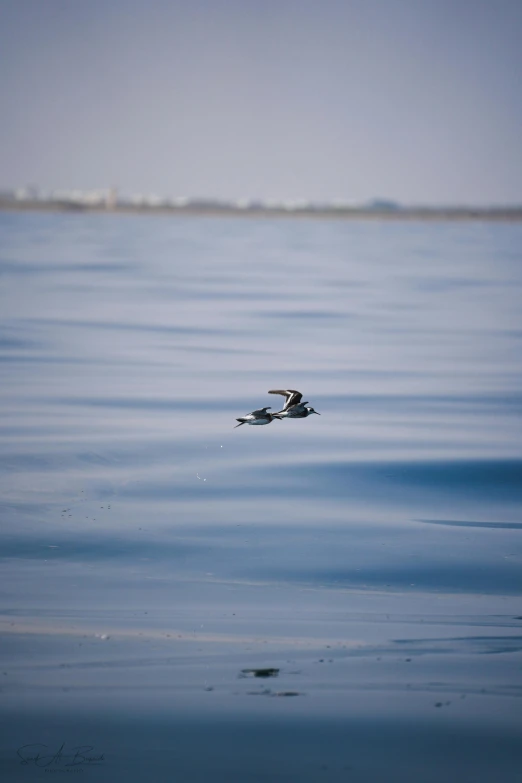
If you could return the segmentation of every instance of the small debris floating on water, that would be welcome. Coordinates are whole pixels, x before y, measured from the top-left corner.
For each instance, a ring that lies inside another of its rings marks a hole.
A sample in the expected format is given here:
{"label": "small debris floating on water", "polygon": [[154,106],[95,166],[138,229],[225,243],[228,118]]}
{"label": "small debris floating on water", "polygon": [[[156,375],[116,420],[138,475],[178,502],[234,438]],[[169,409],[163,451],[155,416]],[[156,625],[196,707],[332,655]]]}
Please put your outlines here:
{"label": "small debris floating on water", "polygon": [[276,668],[259,668],[255,669],[241,669],[241,677],[252,676],[261,678],[278,677],[280,669]]}

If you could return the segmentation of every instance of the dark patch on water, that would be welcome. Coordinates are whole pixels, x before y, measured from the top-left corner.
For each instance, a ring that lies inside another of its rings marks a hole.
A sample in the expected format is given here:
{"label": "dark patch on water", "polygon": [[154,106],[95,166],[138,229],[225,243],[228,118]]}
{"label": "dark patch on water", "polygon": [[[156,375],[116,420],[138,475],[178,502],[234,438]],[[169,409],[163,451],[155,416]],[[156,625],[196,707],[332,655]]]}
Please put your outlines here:
{"label": "dark patch on water", "polygon": [[[436,639],[394,639],[392,643],[401,646],[402,650],[408,650],[416,655],[437,654],[455,654],[471,653],[481,655],[511,654],[522,652],[522,636],[513,635],[507,636],[484,635],[483,636],[449,637],[440,637]],[[514,689],[522,696],[522,688],[518,685],[513,685]]]}
{"label": "dark patch on water", "polygon": [[425,523],[429,524],[456,527],[484,528],[491,529],[501,529],[522,530],[522,523],[485,522],[468,521],[458,520],[426,519],[418,519],[417,522]]}
{"label": "dark patch on water", "polygon": [[255,668],[253,669],[241,669],[241,676],[252,676],[261,678],[276,677],[279,675],[280,669],[276,668]]}
{"label": "dark patch on water", "polygon": [[272,697],[293,697],[298,696],[303,694],[297,691],[273,691],[267,688],[260,691],[248,691],[246,695],[256,695]]}
{"label": "dark patch on water", "polygon": [[[30,350],[40,349],[44,348],[42,342],[39,342],[32,339],[28,339],[6,330],[4,334],[0,333],[0,350],[6,350],[10,351],[15,350]],[[4,358],[9,359],[10,357],[10,353]]]}
{"label": "dark patch on water", "polygon": [[362,568],[341,569],[334,562],[330,568],[314,567],[309,557],[305,558],[307,567],[293,568],[290,561],[277,568],[267,566],[265,571],[261,573],[256,569],[256,578],[277,579],[281,581],[305,586],[316,585],[318,589],[336,588],[347,589],[377,589],[391,593],[396,592],[416,594],[420,592],[496,595],[516,595],[522,592],[522,570],[518,563],[507,561],[499,565],[485,562],[485,558],[475,564],[469,564],[462,554],[452,556],[451,560],[439,558],[438,562],[420,565],[411,565],[398,553],[395,568],[385,565],[379,568],[366,566]]}
{"label": "dark patch on water", "polygon": [[[473,460],[362,462],[343,461],[294,464],[285,464],[286,453],[275,452],[272,465],[256,465],[255,470],[237,465],[233,473],[215,470],[212,481],[207,481],[205,488],[206,498],[226,498],[233,492],[235,498],[246,497],[293,497],[301,499],[317,498],[330,502],[371,496],[373,503],[408,506],[415,500],[425,506],[453,505],[458,497],[469,505],[487,502],[502,505],[522,502],[522,460]],[[200,498],[201,488],[189,483],[180,484],[166,483],[159,480],[151,480],[136,486],[126,486],[121,493],[130,498],[138,494],[143,498]],[[136,407],[156,405],[154,401],[135,402]],[[188,401],[186,409],[199,406],[198,402]],[[272,426],[286,426],[285,421]],[[103,406],[111,401],[102,401]]]}
{"label": "dark patch on water", "polygon": [[397,394],[391,395],[376,394],[366,395],[349,394],[345,395],[321,395],[319,399],[324,406],[352,410],[367,409],[375,411],[413,411],[417,412],[438,411],[445,410],[459,412],[465,412],[470,415],[475,414],[480,410],[495,410],[507,412],[522,412],[522,395],[516,393],[506,394],[449,395],[445,394],[437,395],[424,394],[420,395]]}
{"label": "dark patch on water", "polygon": [[87,366],[91,365],[102,366],[114,366],[118,364],[124,364],[128,365],[132,363],[118,361],[100,358],[95,359],[83,357],[84,358],[61,356],[45,356],[36,354],[32,355],[26,354],[5,354],[0,356],[0,362],[7,364],[50,365],[74,365]]}
{"label": "dark patch on water", "polygon": [[435,277],[419,278],[411,277],[409,278],[404,278],[403,282],[408,285],[414,290],[424,292],[430,294],[441,294],[468,289],[490,287],[498,283],[495,280],[472,278],[445,277],[447,278]]}
{"label": "dark patch on water", "polygon": [[100,330],[167,334],[222,335],[232,335],[237,334],[237,330],[211,327],[189,326],[142,323],[112,322],[93,320],[86,321],[69,319],[33,318],[26,318],[24,322],[44,326],[51,326],[68,329],[73,328],[92,330]]}
{"label": "dark patch on water", "polygon": [[257,312],[253,314],[256,317],[263,318],[297,320],[332,320],[345,319],[351,316],[345,313],[333,313],[329,311],[299,310],[294,311],[290,310],[280,311],[271,309],[273,310],[262,312]]}
{"label": "dark patch on water", "polygon": [[233,411],[240,410],[241,405],[245,407],[244,401],[240,400],[184,399],[113,397],[69,397],[51,399],[50,404],[57,405],[65,405],[91,407],[97,408],[149,410],[191,410],[195,411],[218,410],[222,411],[226,410]]}
{"label": "dark patch on water", "polygon": [[[173,561],[184,561],[187,557],[207,552],[209,547],[209,540],[191,540],[151,541],[146,535],[141,538],[133,538],[128,533],[120,538],[100,533],[89,535],[68,530],[66,537],[55,532],[51,533],[45,538],[33,535],[29,537],[2,536],[0,559],[51,560],[64,563],[71,562],[103,562],[109,560],[127,561],[133,563],[139,563],[145,560],[155,560],[168,558]],[[76,515],[75,523],[83,526],[85,514]]]}
{"label": "dark patch on water", "polygon": [[289,466],[286,474],[295,478],[303,478],[303,491],[307,492],[312,487],[320,483],[323,489],[338,496],[350,495],[357,480],[364,480],[369,482],[382,493],[387,486],[447,495],[464,495],[471,500],[485,498],[499,502],[522,501],[522,459],[462,460],[420,461],[356,464],[349,462],[334,462],[311,465]]}
{"label": "dark patch on water", "polygon": [[122,263],[118,264],[114,263],[84,263],[56,264],[43,262],[43,263],[36,264],[24,262],[0,261],[0,275],[37,275],[57,273],[63,275],[79,272],[89,273],[126,272],[132,271],[134,267],[132,264]]}

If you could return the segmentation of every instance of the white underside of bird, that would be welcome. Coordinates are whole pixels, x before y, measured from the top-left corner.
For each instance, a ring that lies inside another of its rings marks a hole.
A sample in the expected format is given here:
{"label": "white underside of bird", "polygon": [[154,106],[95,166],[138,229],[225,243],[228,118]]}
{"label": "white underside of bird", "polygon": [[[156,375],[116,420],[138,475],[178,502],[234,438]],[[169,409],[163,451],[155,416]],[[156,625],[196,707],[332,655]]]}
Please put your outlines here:
{"label": "white underside of bird", "polygon": [[307,403],[299,403],[301,404],[294,405],[288,408],[283,408],[278,414],[279,416],[287,418],[297,418],[301,417],[306,416],[306,407]]}
{"label": "white underside of bird", "polygon": [[242,417],[235,419],[240,423],[235,426],[238,427],[244,424],[255,425],[265,425],[271,423],[275,418],[280,419],[281,417],[277,414],[268,413],[269,407],[256,410]]}

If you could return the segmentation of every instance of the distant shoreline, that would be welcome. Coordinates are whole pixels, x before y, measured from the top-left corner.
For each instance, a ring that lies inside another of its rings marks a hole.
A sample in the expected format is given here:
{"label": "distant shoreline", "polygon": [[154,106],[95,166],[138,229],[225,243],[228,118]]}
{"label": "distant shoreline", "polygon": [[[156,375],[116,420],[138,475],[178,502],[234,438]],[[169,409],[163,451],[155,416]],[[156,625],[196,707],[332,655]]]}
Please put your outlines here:
{"label": "distant shoreline", "polygon": [[345,208],[297,207],[292,209],[252,207],[243,209],[230,205],[221,205],[153,206],[122,204],[109,208],[103,205],[88,205],[54,201],[14,201],[7,199],[0,199],[0,211],[9,212],[47,212],[76,214],[80,213],[101,214],[159,215],[205,217],[274,218],[312,218],[346,220],[429,221],[475,221],[522,222],[522,207],[508,208],[504,207],[494,208],[467,207],[429,208],[425,207],[385,209],[363,207]]}

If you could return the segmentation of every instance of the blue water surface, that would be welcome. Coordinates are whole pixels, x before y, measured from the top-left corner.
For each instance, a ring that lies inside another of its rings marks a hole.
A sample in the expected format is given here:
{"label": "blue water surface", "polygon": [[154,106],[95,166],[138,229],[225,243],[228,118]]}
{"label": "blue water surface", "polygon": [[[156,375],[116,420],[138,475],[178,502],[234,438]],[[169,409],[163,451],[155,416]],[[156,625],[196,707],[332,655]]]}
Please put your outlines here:
{"label": "blue water surface", "polygon": [[[19,747],[37,742],[52,750],[94,744],[105,760],[80,767],[92,780],[283,781],[517,781],[521,766],[522,668],[522,226],[517,223],[178,217],[83,214],[0,213],[0,488],[2,581],[0,587],[2,765],[12,781],[49,777],[45,766],[17,755]],[[270,404],[277,411],[283,399],[267,394],[271,388],[298,388],[322,416],[235,429],[236,417]],[[259,678],[253,670],[265,667],[278,673]],[[64,758],[50,765],[65,771]]]}

